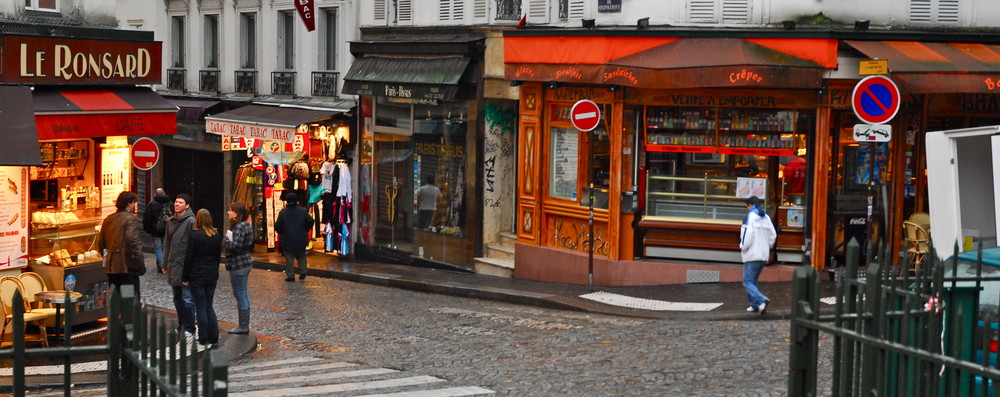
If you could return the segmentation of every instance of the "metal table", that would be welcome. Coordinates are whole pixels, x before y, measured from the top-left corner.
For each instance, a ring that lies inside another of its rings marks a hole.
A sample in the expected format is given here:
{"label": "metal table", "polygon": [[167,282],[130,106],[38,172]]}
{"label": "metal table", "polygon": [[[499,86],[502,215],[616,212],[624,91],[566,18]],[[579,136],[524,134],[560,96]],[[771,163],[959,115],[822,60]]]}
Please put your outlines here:
{"label": "metal table", "polygon": [[[35,300],[53,304],[56,306],[56,331],[63,340],[68,340],[63,332],[64,326],[61,322],[62,307],[67,301],[67,291],[63,290],[52,290],[40,292],[35,294]],[[77,302],[83,298],[83,294],[75,291],[69,291],[68,298],[68,302]]]}

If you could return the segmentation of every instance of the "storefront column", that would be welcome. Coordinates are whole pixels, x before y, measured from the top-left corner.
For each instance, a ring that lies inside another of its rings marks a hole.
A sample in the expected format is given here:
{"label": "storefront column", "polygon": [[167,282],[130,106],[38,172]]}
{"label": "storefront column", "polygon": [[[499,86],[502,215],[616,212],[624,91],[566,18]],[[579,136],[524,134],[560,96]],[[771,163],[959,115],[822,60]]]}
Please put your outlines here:
{"label": "storefront column", "polygon": [[831,121],[832,113],[831,108],[821,107],[817,109],[815,148],[813,153],[814,171],[812,178],[814,182],[812,195],[813,199],[810,204],[812,208],[811,235],[812,242],[811,247],[811,262],[816,270],[824,270],[826,263],[827,233],[825,225],[828,221],[829,187],[831,173],[830,166],[833,160],[831,156],[833,149],[831,145]]}

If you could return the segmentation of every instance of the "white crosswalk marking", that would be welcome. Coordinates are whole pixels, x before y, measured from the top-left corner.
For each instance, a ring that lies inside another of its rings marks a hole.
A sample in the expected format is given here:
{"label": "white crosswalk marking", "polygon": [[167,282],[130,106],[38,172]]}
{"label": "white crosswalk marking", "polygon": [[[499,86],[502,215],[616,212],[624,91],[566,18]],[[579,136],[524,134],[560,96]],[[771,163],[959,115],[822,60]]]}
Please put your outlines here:
{"label": "white crosswalk marking", "polygon": [[474,386],[451,386],[445,379],[386,368],[370,368],[359,364],[333,361],[319,354],[315,356],[301,356],[297,358],[258,362],[230,367],[229,375],[229,395],[245,397],[265,396],[269,397],[307,395],[351,395],[364,394],[371,397],[475,397],[496,395],[494,391]]}

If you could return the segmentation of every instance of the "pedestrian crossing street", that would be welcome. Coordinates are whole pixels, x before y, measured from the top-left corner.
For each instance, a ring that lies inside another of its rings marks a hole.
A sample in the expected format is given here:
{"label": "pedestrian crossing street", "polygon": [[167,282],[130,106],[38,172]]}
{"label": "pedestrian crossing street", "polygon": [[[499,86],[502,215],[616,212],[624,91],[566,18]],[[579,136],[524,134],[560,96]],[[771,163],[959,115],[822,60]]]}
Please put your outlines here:
{"label": "pedestrian crossing street", "polygon": [[[348,395],[354,397],[471,397],[494,396],[495,391],[473,386],[452,386],[445,379],[385,368],[371,368],[359,364],[340,362],[317,356],[305,356],[294,358],[259,362],[229,367],[229,397],[267,397],[321,395],[325,396]],[[105,395],[104,386],[87,390],[77,389],[72,392],[75,397],[96,397]],[[28,393],[33,396],[49,397],[62,396],[63,392],[59,390]]]}

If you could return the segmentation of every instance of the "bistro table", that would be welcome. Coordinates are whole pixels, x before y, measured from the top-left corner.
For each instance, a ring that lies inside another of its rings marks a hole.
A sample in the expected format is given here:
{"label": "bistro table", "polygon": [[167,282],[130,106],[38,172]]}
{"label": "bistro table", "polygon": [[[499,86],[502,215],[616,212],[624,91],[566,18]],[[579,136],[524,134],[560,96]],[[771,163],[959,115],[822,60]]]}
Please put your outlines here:
{"label": "bistro table", "polygon": [[[67,291],[63,290],[51,290],[40,292],[35,294],[35,300],[53,304],[56,306],[56,332],[61,336],[64,341],[67,340],[63,331],[64,326],[61,322],[62,307],[67,301]],[[69,291],[68,298],[68,302],[76,302],[82,299],[83,294],[75,291]]]}

